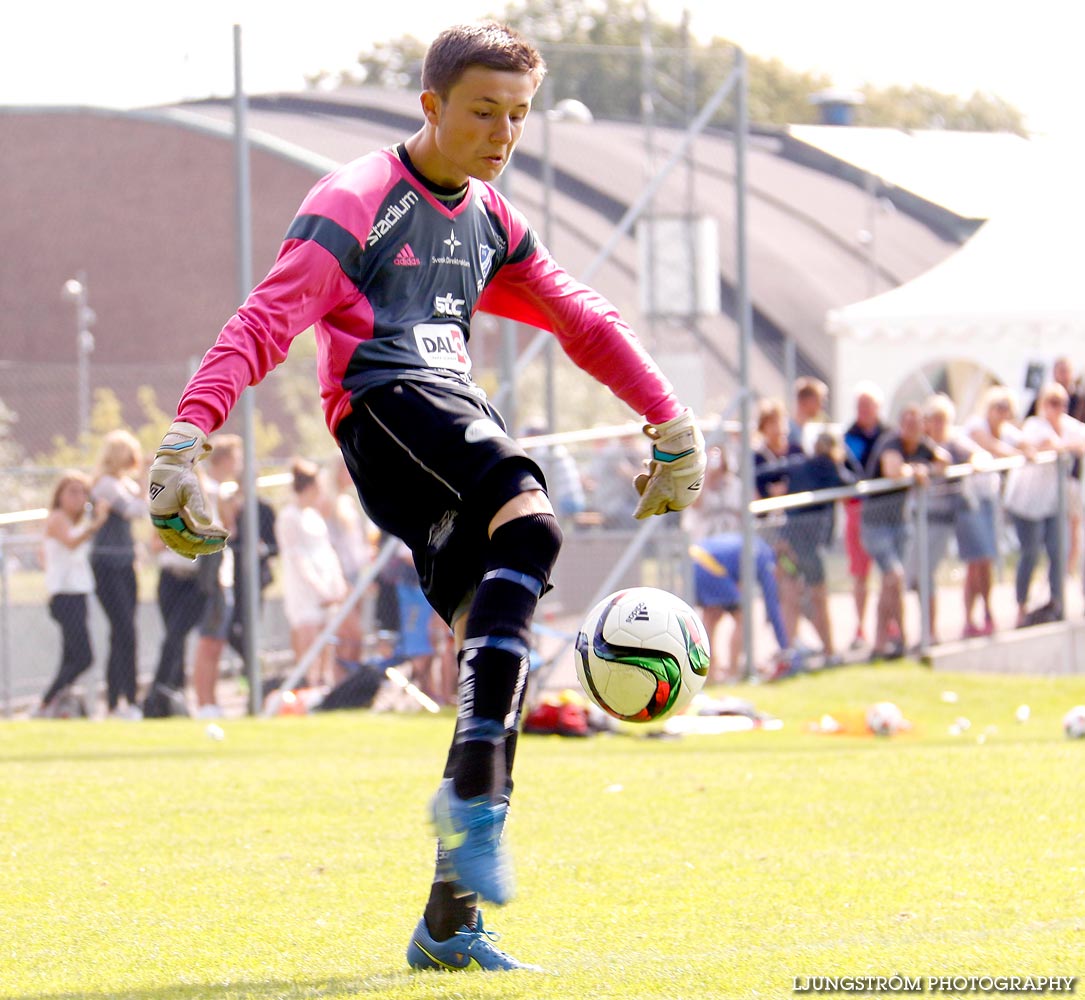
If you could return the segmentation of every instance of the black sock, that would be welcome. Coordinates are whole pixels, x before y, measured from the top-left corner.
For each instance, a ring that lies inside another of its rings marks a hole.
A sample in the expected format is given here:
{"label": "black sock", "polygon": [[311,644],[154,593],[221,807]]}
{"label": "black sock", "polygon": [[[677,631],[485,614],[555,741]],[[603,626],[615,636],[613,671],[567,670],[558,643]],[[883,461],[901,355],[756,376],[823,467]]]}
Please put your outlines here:
{"label": "black sock", "polygon": [[477,898],[476,894],[457,895],[456,883],[436,881],[432,884],[430,895],[425,908],[424,915],[429,934],[436,941],[444,941],[450,938],[462,927],[475,928],[477,915]]}
{"label": "black sock", "polygon": [[503,524],[494,531],[487,551],[486,571],[479,584],[467,616],[464,646],[460,653],[460,692],[453,778],[456,795],[466,799],[488,794],[496,798],[506,794],[511,761],[506,737],[516,731],[526,680],[530,639],[530,625],[539,596],[545,588],[562,538],[553,514],[532,514]]}
{"label": "black sock", "polygon": [[506,754],[502,745],[488,740],[470,740],[458,746],[456,771],[452,783],[458,798],[468,799],[487,794],[493,796],[496,791],[504,787],[506,780]]}

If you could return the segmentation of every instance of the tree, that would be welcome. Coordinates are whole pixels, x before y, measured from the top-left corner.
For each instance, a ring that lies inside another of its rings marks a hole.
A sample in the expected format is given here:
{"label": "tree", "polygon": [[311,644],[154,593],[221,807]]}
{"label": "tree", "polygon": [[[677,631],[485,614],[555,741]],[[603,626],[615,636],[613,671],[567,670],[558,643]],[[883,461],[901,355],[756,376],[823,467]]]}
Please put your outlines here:
{"label": "tree", "polygon": [[[645,31],[641,0],[517,0],[496,17],[521,31],[538,44],[548,63],[552,102],[572,97],[586,104],[598,118],[636,122],[642,115],[643,38]],[[682,26],[654,19],[650,26],[653,108],[656,123],[679,127],[719,89],[734,65],[734,45],[719,37],[706,44],[686,40]],[[869,126],[1025,132],[1023,114],[998,96],[977,93],[966,99],[919,86],[878,88],[868,85],[862,91],[867,102],[857,112],[857,121]],[[747,60],[750,121],[764,125],[814,123],[819,117],[810,97],[833,83],[827,75],[793,71],[778,60],[749,56]],[[379,45],[359,56],[356,81],[395,88],[418,86],[425,45],[410,35]],[[713,124],[727,126],[734,118],[730,100],[719,111]]]}
{"label": "tree", "polygon": [[25,480],[16,470],[23,457],[22,449],[13,437],[13,426],[18,420],[17,414],[0,399],[0,488],[3,498],[1,510],[7,512],[22,509],[27,503]]}
{"label": "tree", "polygon": [[[416,85],[420,78],[422,62],[425,54],[426,46],[416,38],[408,35],[385,43],[378,43],[372,51],[359,56],[358,61],[361,71],[361,79],[368,84],[395,89],[405,89]],[[351,82],[352,78],[348,72],[346,82]],[[320,82],[320,77],[312,82]]]}
{"label": "tree", "polygon": [[[90,431],[73,442],[60,435],[54,437],[52,450],[35,457],[35,464],[41,467],[54,469],[73,468],[92,470],[97,460],[102,437],[117,428],[129,428],[137,439],[145,455],[152,456],[174,417],[159,407],[155,390],[145,385],[136,389],[141,418],[138,424],[130,424],[124,419],[122,402],[111,388],[96,388],[90,418]],[[257,412],[254,419],[255,452],[258,457],[272,454],[282,441],[282,434],[274,424],[265,423]],[[0,416],[0,442],[2,442],[2,416]]]}
{"label": "tree", "polygon": [[1000,131],[1026,135],[1022,112],[997,96],[977,92],[968,98],[944,94],[922,86],[905,87],[897,86],[881,89],[868,86],[863,89],[865,103],[857,118],[864,124],[911,129],[945,129],[965,131]]}
{"label": "tree", "polygon": [[334,441],[327,431],[320,399],[319,383],[316,370],[317,354],[315,338],[307,331],[294,339],[288,356],[276,371],[275,388],[282,409],[290,419],[289,443],[297,453],[313,460],[324,459],[334,453]]}

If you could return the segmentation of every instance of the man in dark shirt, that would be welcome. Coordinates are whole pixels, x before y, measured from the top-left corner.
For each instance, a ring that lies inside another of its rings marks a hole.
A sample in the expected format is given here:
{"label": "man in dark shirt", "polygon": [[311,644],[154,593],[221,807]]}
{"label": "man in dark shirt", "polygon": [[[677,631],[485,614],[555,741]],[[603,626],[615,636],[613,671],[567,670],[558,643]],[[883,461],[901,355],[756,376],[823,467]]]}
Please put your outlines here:
{"label": "man in dark shirt", "polygon": [[862,506],[861,536],[864,547],[878,565],[882,578],[877,610],[877,618],[873,656],[897,657],[903,654],[903,603],[904,557],[911,540],[912,529],[907,509],[908,489],[913,482],[926,483],[932,464],[946,464],[944,452],[924,435],[921,406],[909,403],[902,411],[898,429],[884,432],[871,449],[866,468],[867,479],[901,479],[901,488],[867,497]]}

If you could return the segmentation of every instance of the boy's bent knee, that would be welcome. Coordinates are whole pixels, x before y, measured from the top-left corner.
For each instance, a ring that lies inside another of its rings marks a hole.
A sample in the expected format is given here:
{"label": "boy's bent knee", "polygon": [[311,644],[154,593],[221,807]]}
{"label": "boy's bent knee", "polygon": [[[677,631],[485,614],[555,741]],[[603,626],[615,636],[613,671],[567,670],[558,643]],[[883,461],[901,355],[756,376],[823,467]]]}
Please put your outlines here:
{"label": "boy's bent knee", "polygon": [[529,513],[504,522],[495,528],[491,537],[487,561],[487,570],[502,568],[518,570],[538,580],[541,590],[548,584],[551,571],[559,553],[563,537],[562,532],[555,515],[551,511]]}

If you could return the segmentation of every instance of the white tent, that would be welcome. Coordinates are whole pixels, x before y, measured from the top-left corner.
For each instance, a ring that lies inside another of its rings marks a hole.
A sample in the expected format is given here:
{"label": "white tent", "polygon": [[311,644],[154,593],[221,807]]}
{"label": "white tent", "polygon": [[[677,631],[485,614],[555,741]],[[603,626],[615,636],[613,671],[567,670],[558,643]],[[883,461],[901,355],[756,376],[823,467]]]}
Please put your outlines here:
{"label": "white tent", "polygon": [[1079,370],[1085,367],[1085,199],[1080,186],[1084,171],[1074,168],[1080,160],[1063,152],[1039,156],[1029,187],[982,226],[960,250],[918,278],[886,293],[828,312],[825,328],[836,338],[835,378],[836,419],[845,420],[854,411],[849,389],[863,379],[879,384],[891,405],[933,388],[948,388],[962,411],[969,412],[982,388],[993,380],[1022,391],[1030,366],[1041,365],[1046,371],[1055,357],[1069,355]]}

